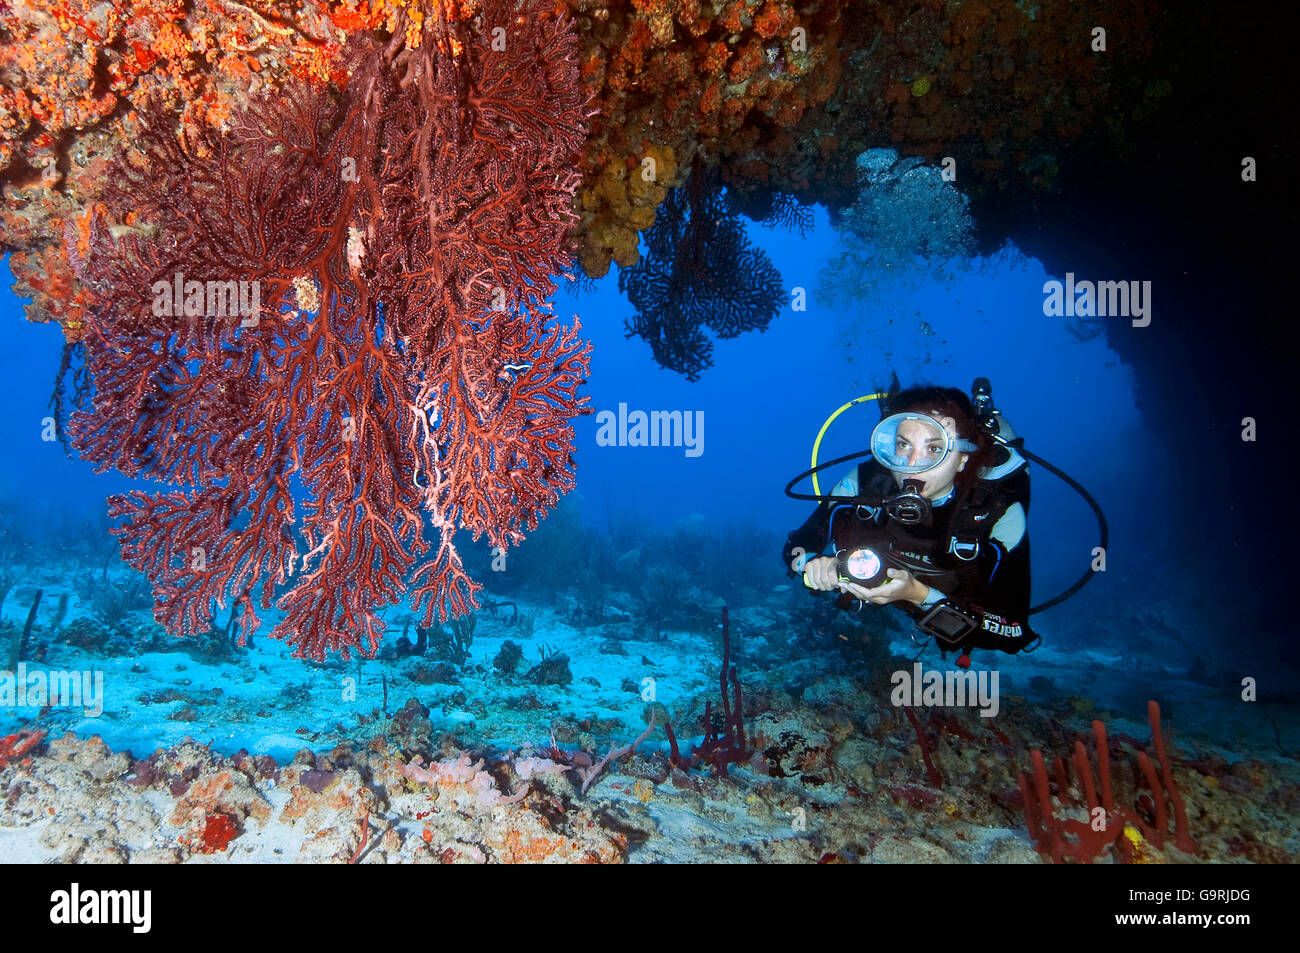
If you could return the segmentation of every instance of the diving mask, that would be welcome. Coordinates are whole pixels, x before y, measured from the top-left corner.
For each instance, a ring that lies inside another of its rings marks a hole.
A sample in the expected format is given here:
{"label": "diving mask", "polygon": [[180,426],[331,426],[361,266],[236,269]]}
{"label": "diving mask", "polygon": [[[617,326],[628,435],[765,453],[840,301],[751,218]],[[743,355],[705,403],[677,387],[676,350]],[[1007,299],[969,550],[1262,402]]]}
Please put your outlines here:
{"label": "diving mask", "polygon": [[979,449],[977,444],[950,434],[939,421],[928,415],[915,412],[904,412],[885,417],[873,430],[870,443],[871,453],[883,466],[898,474],[916,474],[928,471],[942,464],[949,454],[955,451],[971,453]]}

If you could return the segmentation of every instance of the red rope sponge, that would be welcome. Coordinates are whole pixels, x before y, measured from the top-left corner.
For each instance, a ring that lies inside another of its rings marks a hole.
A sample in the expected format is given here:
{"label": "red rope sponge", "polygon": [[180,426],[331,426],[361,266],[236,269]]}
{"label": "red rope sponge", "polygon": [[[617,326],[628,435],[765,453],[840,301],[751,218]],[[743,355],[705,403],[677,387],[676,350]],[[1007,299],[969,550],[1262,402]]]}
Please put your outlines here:
{"label": "red rope sponge", "polygon": [[[1197,848],[1190,835],[1185,807],[1175,781],[1161,729],[1159,705],[1153,700],[1147,703],[1159,773],[1145,751],[1137,752],[1138,769],[1151,792],[1155,815],[1153,824],[1148,824],[1135,809],[1115,808],[1111,782],[1108,739],[1105,727],[1099,720],[1092,723],[1097,745],[1100,785],[1096,783],[1083,741],[1076,741],[1072,760],[1084,801],[1069,797],[1065,761],[1058,757],[1055,762],[1058,801],[1065,807],[1083,808],[1089,813],[1089,823],[1057,815],[1053,808],[1047,770],[1041,750],[1031,750],[1032,783],[1022,771],[1018,778],[1024,804],[1027,827],[1037,850],[1059,863],[1067,856],[1078,862],[1092,862],[1109,844],[1126,860],[1134,859],[1134,848],[1123,839],[1124,826],[1130,825],[1159,850],[1168,836],[1168,814],[1165,802],[1166,791],[1174,809],[1174,844],[1182,851],[1193,855]],[[1105,818],[1099,829],[1091,822],[1098,805],[1098,793]]]}

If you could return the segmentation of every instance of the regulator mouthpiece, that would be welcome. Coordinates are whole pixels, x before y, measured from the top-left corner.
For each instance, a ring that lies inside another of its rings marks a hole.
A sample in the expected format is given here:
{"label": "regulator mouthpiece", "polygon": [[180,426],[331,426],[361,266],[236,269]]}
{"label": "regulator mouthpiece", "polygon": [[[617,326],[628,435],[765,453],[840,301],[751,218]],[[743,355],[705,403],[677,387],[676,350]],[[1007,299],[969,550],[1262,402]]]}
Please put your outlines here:
{"label": "regulator mouthpiece", "polygon": [[918,480],[905,480],[899,493],[881,501],[890,517],[905,525],[912,526],[927,523],[932,515],[931,502],[923,495],[924,485]]}

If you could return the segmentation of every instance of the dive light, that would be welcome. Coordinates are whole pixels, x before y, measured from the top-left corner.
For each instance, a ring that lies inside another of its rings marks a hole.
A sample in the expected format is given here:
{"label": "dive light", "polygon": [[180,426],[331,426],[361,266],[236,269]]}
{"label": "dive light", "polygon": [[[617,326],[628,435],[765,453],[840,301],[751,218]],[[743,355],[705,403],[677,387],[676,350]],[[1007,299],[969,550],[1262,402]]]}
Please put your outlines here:
{"label": "dive light", "polygon": [[852,549],[839,550],[836,555],[838,573],[841,580],[855,583],[867,588],[876,588],[888,580],[888,567],[882,555],[876,548],[864,546]]}

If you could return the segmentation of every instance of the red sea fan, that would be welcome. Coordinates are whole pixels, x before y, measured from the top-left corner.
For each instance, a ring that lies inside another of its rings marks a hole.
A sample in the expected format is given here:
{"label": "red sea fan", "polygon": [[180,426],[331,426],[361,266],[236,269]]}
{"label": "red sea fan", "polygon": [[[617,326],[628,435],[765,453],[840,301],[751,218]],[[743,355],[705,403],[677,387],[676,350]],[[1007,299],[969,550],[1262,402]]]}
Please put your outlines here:
{"label": "red sea fan", "polygon": [[315,660],[332,651],[373,653],[384,628],[374,610],[412,595],[425,623],[471,609],[478,585],[464,573],[452,539],[457,527],[502,547],[520,540],[573,484],[571,417],[584,411],[589,349],[570,326],[558,326],[546,303],[569,260],[565,245],[588,109],[578,91],[577,42],[570,22],[543,3],[486,0],[474,21],[450,25],[436,9],[424,19],[416,50],[357,38],[347,50],[352,75],[340,94],[300,85],[251,103],[224,130],[177,130],[161,106],[146,108],[136,156],[119,160],[105,210],[96,210],[83,241],[68,240],[78,272],[98,300],[85,339],[95,391],[93,411],[74,415],[69,428],[75,448],[94,464],[176,487],[156,495],[135,491],[109,500],[126,559],[154,582],[157,618],[175,635],[209,629],[217,607],[238,603],[245,636],[259,626],[258,610],[275,604],[285,615],[271,633]]}

